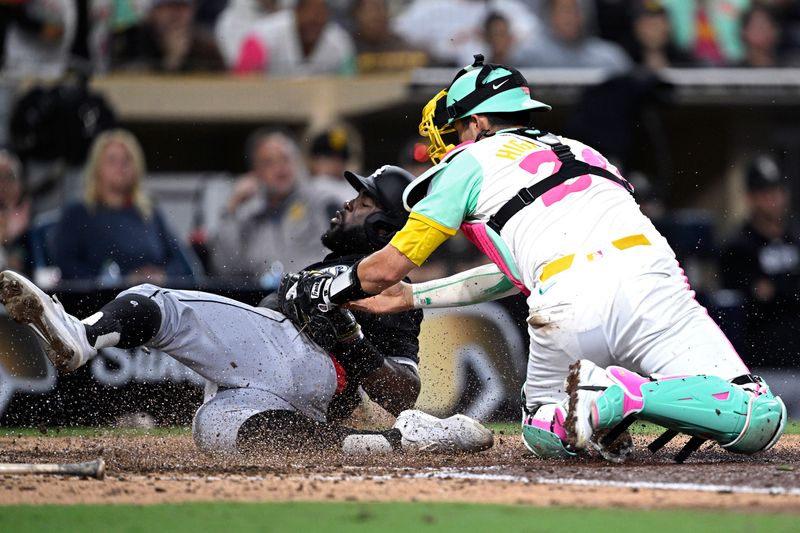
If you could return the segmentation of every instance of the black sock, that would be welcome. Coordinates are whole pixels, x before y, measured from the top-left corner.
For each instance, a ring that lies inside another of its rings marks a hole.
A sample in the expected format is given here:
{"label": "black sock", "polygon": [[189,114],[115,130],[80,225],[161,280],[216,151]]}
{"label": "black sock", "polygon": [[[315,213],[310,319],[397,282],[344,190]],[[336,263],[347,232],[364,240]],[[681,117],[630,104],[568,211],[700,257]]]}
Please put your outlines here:
{"label": "black sock", "polygon": [[401,450],[402,446],[402,435],[399,429],[393,428],[379,433],[383,435],[390,444],[393,450],[396,451]]}
{"label": "black sock", "polygon": [[89,343],[96,348],[110,347],[114,346],[125,349],[138,347],[150,341],[158,331],[161,325],[161,311],[155,302],[150,298],[136,294],[126,294],[118,297],[104,306],[97,314],[87,319],[91,325],[85,323],[86,330]]}
{"label": "black sock", "polygon": [[401,434],[396,428],[385,431],[364,431],[334,424],[317,422],[297,412],[280,410],[262,412],[250,418],[240,427],[237,437],[237,448],[243,452],[266,447],[278,450],[325,449],[341,449],[343,442],[348,436],[360,434],[381,435],[388,441],[393,450],[400,449]]}

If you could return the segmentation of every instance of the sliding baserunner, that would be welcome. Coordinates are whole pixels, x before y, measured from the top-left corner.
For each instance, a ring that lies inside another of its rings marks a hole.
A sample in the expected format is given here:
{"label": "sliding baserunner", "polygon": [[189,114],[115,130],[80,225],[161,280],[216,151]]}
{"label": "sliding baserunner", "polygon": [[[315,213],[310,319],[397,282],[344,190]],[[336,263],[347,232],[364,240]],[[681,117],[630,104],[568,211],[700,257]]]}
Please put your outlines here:
{"label": "sliding baserunner", "polygon": [[[18,273],[7,271],[0,274],[0,299],[13,319],[28,325],[45,341],[46,354],[60,371],[69,372],[85,364],[103,348],[145,346],[161,350],[207,379],[213,386],[194,418],[193,433],[197,447],[210,452],[236,452],[266,445],[281,449],[328,448],[367,453],[409,448],[422,451],[478,451],[492,446],[492,434],[475,420],[459,414],[442,420],[413,409],[421,386],[417,368],[421,311],[411,311],[385,317],[337,309],[317,314],[303,332],[284,312],[283,301],[270,298],[269,308],[255,307],[213,294],[140,285],[124,291],[96,313],[82,320],[68,314],[59,303]],[[339,272],[386,243],[408,218],[401,201],[402,191],[414,177],[398,167],[385,166],[366,178],[347,172],[346,177],[358,194],[338,211],[322,240],[333,253],[309,268],[317,272]],[[356,431],[338,424],[361,402],[360,390],[398,418],[394,428],[381,432]]]}

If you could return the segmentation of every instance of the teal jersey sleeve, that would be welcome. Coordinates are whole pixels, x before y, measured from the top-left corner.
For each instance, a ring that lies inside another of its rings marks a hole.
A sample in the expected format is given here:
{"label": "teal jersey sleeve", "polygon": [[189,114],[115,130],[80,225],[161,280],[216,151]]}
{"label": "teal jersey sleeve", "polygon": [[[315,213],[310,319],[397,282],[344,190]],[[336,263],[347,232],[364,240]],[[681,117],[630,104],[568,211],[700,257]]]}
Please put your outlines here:
{"label": "teal jersey sleeve", "polygon": [[432,178],[428,192],[413,208],[413,212],[419,214],[453,230],[457,230],[465,219],[475,212],[477,204],[483,177],[482,168],[479,162],[468,152],[460,153]]}

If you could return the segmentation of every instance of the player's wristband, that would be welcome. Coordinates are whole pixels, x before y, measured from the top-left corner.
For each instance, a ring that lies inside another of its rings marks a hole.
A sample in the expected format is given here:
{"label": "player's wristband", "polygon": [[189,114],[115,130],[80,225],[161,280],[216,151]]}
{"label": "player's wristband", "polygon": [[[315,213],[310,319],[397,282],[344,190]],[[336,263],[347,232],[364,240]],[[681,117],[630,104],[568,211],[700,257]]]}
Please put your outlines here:
{"label": "player's wristband", "polygon": [[328,298],[331,303],[339,305],[352,301],[375,296],[362,290],[360,279],[358,277],[357,270],[361,260],[359,260],[348,269],[337,276],[332,280],[328,289]]}
{"label": "player's wristband", "polygon": [[360,326],[358,323],[354,323],[353,327],[347,330],[342,332],[338,332],[337,338],[337,342],[338,342],[345,346],[351,345],[363,339],[364,337]]}

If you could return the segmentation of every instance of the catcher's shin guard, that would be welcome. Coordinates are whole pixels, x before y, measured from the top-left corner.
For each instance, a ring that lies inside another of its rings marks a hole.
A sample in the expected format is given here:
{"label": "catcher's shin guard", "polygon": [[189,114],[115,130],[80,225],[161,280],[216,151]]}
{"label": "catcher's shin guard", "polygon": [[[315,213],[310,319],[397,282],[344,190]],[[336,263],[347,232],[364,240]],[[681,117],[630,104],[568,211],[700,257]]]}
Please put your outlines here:
{"label": "catcher's shin guard", "polygon": [[568,450],[564,445],[566,436],[563,425],[566,414],[565,410],[561,405],[553,403],[540,406],[532,415],[523,410],[522,439],[527,449],[539,458],[557,458],[572,457],[577,454]]}
{"label": "catcher's shin guard", "polygon": [[611,366],[605,371],[614,384],[596,398],[591,414],[592,426],[596,428],[609,428],[630,415],[700,439],[714,440],[729,451],[748,454],[766,450],[773,446],[782,434],[786,419],[786,409],[781,399],[774,396],[766,385],[758,379],[755,387],[744,387],[715,376],[680,376],[651,380],[619,367]]}

